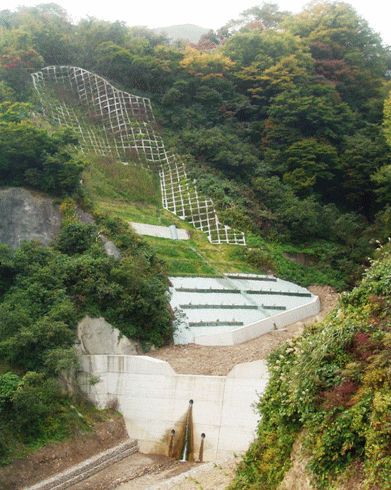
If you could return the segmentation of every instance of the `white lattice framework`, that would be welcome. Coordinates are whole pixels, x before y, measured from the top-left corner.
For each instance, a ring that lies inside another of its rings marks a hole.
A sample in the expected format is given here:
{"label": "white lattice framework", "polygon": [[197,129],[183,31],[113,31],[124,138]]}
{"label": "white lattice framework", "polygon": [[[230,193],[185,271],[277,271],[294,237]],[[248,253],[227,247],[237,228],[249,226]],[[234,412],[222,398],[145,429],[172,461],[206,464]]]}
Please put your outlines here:
{"label": "white lattice framework", "polygon": [[68,66],[49,66],[32,75],[34,86],[39,96],[44,113],[52,124],[74,127],[79,136],[81,149],[85,152],[91,151],[103,156],[111,156],[126,164],[135,160],[150,170],[159,172],[161,185],[163,208],[192,223],[196,229],[204,231],[212,243],[224,243],[245,245],[244,234],[220,223],[212,200],[201,198],[187,176],[184,164],[173,154],[166,151],[162,138],[157,135],[153,129],[154,117],[150,100],[118,90],[104,79],[95,74],[80,68]]}

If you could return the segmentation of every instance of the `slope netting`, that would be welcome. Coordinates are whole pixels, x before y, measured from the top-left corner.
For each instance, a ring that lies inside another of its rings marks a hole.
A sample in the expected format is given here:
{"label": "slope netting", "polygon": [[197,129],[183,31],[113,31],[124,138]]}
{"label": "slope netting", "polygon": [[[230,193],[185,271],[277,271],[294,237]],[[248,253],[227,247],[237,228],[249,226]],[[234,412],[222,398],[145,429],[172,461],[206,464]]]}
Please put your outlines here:
{"label": "slope netting", "polygon": [[224,243],[245,245],[244,234],[220,223],[212,200],[199,197],[196,189],[187,176],[184,164],[173,154],[166,151],[162,138],[155,134],[153,127],[154,117],[151,104],[149,99],[132,95],[117,89],[101,77],[81,68],[68,66],[48,66],[40,71],[32,74],[33,83],[40,99],[44,114],[53,125],[72,126],[78,134],[82,152],[92,152],[104,156],[111,156],[125,164],[136,161],[149,170],[159,172],[161,185],[163,207],[180,218],[193,224],[195,228],[206,233],[211,243]]}

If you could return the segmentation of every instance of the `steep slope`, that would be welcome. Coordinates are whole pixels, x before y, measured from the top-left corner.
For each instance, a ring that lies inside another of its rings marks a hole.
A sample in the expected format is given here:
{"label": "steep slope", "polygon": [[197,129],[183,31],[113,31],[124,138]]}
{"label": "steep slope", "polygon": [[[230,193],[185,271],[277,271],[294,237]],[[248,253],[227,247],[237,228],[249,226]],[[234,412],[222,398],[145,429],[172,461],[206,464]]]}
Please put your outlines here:
{"label": "steep slope", "polygon": [[389,489],[391,484],[391,455],[389,442],[391,435],[389,416],[391,405],[390,363],[391,355],[390,310],[391,278],[391,245],[381,250],[360,285],[350,293],[343,293],[340,298],[340,308],[333,311],[324,322],[308,327],[302,336],[287,343],[271,354],[268,361],[271,378],[267,389],[258,406],[262,418],[258,430],[258,437],[245,456],[232,489],[250,489],[261,488],[270,490],[276,488],[291,465],[290,455],[295,442],[296,458],[304,461],[307,474],[313,486],[320,489],[333,489],[338,481],[342,488],[358,488],[343,484],[357,478],[366,488]]}
{"label": "steep slope", "polygon": [[135,96],[119,90],[97,75],[80,68],[68,66],[50,66],[32,74],[34,86],[39,95],[44,114],[53,125],[72,126],[79,135],[82,149],[86,152],[92,152],[104,156],[110,156],[127,164],[135,162],[151,171],[158,172],[160,176],[163,207],[180,218],[188,220],[194,227],[207,233],[208,239],[213,243],[222,243],[245,244],[244,233],[237,233],[227,226],[221,224],[215,211],[213,201],[201,197],[188,178],[184,164],[178,160],[177,156],[166,150],[162,139],[155,131],[152,107],[149,99]]}

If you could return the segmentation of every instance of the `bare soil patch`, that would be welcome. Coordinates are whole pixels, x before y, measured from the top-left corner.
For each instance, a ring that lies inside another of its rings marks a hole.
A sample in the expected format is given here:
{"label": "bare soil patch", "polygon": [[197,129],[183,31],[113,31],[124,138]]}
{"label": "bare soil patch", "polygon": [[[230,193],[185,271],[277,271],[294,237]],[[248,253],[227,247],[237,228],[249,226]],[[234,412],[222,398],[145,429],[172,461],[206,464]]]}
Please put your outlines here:
{"label": "bare soil patch", "polygon": [[128,438],[126,427],[123,418],[117,414],[114,414],[106,420],[96,423],[93,432],[76,434],[71,438],[65,441],[49,444],[25,458],[17,461],[5,467],[0,467],[0,490],[17,490],[34,484],[48,478],[69,468],[97,454],[117,445]]}
{"label": "bare soil patch", "polygon": [[324,318],[328,312],[337,305],[338,295],[333,288],[326,286],[313,286],[308,288],[312,293],[320,297],[321,307],[320,313],[301,322],[297,322],[282,329],[270,332],[250,341],[232,346],[203,346],[194,344],[180,345],[170,345],[147,354],[148,356],[167,361],[178,374],[208,375],[225,376],[238,364],[264,359],[278,346],[284,343],[291,338],[300,335],[305,325]]}

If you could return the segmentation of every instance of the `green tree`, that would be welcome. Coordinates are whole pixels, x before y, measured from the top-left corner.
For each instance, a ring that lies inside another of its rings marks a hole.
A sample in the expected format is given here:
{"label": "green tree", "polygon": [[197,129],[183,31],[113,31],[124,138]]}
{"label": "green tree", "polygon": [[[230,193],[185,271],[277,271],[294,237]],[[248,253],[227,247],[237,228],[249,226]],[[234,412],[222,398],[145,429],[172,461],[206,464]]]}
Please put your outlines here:
{"label": "green tree", "polygon": [[103,75],[111,79],[119,82],[125,89],[130,91],[139,90],[150,92],[164,92],[167,86],[171,81],[169,66],[162,60],[158,59],[151,54],[135,53],[130,49],[119,46],[110,41],[100,44],[97,48],[95,52],[96,63],[95,68]]}
{"label": "green tree", "polygon": [[391,91],[384,103],[384,116],[383,129],[385,137],[391,151]]}
{"label": "green tree", "polygon": [[331,187],[333,187],[332,182],[338,162],[338,156],[336,148],[324,141],[313,138],[307,138],[294,143],[284,151],[285,168],[283,172],[283,181],[287,184],[300,196],[304,197],[313,194],[318,194],[327,199]]}
{"label": "green tree", "polygon": [[79,185],[81,173],[85,166],[85,161],[80,158],[73,145],[78,141],[70,128],[61,129],[51,134],[45,129],[37,127],[30,121],[20,120],[20,110],[14,112],[11,107],[10,110],[3,114],[2,119],[9,119],[10,121],[1,123],[0,142],[0,165],[1,175],[0,182],[9,185],[27,185],[55,194],[75,191]]}
{"label": "green tree", "polygon": [[[353,207],[369,218],[372,218],[374,214],[379,208],[374,193],[378,193],[385,183],[382,179],[386,174],[383,169],[388,168],[391,164],[391,154],[387,146],[381,127],[377,125],[368,125],[366,128],[356,131],[354,135],[346,136],[342,155],[340,161],[340,167],[343,173],[343,187],[345,190],[347,204]],[[379,185],[378,191],[374,188]]]}
{"label": "green tree", "polygon": [[185,142],[191,153],[202,161],[206,161],[212,166],[217,168],[227,175],[239,177],[242,179],[249,179],[254,172],[259,162],[255,149],[250,145],[242,141],[235,133],[224,127],[216,127],[212,129],[200,129],[183,132],[181,137]]}
{"label": "green tree", "polygon": [[368,22],[359,16],[351,5],[343,2],[318,2],[310,6],[301,12],[286,20],[282,25],[294,35],[298,35],[307,42],[314,57],[317,61],[317,73],[336,84],[336,88],[344,100],[354,109],[365,111],[368,99],[381,96],[381,87],[390,59],[389,51],[382,46],[380,37],[369,27]]}
{"label": "green tree", "polygon": [[238,33],[228,39],[220,49],[225,56],[227,56],[236,63],[238,67],[243,68],[249,67],[252,65],[260,72],[272,66],[282,59],[294,54],[299,58],[304,46],[300,39],[285,31],[280,31],[268,30],[262,32],[258,30],[252,30],[248,32]]}
{"label": "green tree", "polygon": [[19,376],[10,372],[8,372],[3,375],[0,375],[0,412],[4,412],[11,409],[12,399],[17,389],[20,380]]}
{"label": "green tree", "polygon": [[25,441],[33,440],[44,435],[45,431],[45,425],[49,416],[53,417],[60,408],[59,400],[64,397],[61,394],[60,388],[56,380],[46,378],[42,375],[34,372],[29,372],[24,375],[19,384],[17,389],[12,398],[13,410],[15,421],[19,426],[21,435]]}

